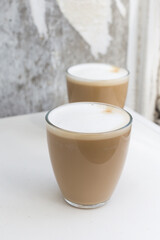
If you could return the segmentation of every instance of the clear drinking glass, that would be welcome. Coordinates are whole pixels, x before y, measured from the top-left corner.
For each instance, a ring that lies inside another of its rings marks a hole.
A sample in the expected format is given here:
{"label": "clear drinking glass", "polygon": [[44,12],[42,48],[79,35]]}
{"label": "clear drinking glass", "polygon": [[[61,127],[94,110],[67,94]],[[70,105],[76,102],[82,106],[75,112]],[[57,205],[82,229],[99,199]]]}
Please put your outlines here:
{"label": "clear drinking glass", "polygon": [[[46,116],[46,123],[48,146],[52,165],[57,182],[66,202],[73,206],[81,208],[94,208],[103,205],[111,196],[116,186],[122,171],[126,157],[130,136],[132,121],[132,116],[126,111],[118,107],[107,104],[99,103],[90,103],[101,105],[106,107],[109,115],[112,111],[118,111],[126,116],[127,120],[123,126],[112,131],[94,133],[90,133],[71,131],[66,130],[54,125],[50,120],[50,116],[54,117],[56,108],[48,112]],[[88,102],[71,103],[63,105],[57,108],[65,107],[66,108],[72,103],[78,110],[79,104],[89,104]]]}
{"label": "clear drinking glass", "polygon": [[126,69],[113,66],[113,65],[98,63],[84,63],[86,64],[81,64],[69,67],[66,72],[67,88],[68,92],[68,96],[69,102],[78,102],[82,101],[97,102],[101,102],[110,104],[118,106],[123,108],[124,107],[127,94],[128,87],[129,73]]}

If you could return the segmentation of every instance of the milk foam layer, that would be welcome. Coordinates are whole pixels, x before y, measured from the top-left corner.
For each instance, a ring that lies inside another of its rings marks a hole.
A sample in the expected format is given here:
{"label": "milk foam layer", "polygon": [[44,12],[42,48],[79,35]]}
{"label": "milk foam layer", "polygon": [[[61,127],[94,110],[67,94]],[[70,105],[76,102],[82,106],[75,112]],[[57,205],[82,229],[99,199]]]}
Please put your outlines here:
{"label": "milk foam layer", "polygon": [[104,104],[92,103],[80,102],[82,103],[72,103],[60,106],[56,108],[49,113],[48,118],[49,122],[55,126],[64,130],[75,132],[84,133],[96,133],[107,132],[119,129],[125,126],[129,123],[130,119],[130,118],[129,114],[125,111],[119,108]]}
{"label": "milk foam layer", "polygon": [[80,79],[84,81],[89,81],[106,80],[113,80],[113,79],[117,80],[127,76],[128,75],[128,71],[127,70],[123,68],[119,68],[115,66],[107,64],[93,63],[89,63],[87,64],[81,64],[73,66],[68,69],[68,73],[72,76],[74,76],[75,81],[77,77],[77,81],[78,80]]}

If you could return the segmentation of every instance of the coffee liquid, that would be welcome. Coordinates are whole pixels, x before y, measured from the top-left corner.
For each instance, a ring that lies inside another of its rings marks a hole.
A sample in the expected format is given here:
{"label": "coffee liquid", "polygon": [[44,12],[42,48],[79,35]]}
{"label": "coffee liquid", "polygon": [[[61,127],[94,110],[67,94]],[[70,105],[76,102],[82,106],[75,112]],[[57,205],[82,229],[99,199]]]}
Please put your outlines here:
{"label": "coffee liquid", "polygon": [[125,69],[106,64],[92,63],[86,64],[80,64],[69,68],[66,75],[67,79],[67,83],[69,102],[89,101],[96,102],[102,102],[111,104],[122,107],[124,106],[127,93],[128,85],[128,71]]}
{"label": "coffee liquid", "polygon": [[93,205],[107,201],[110,197],[118,181],[123,167],[127,152],[131,127],[131,117],[127,112],[119,108],[110,105],[94,103],[84,103],[82,102],[63,105],[51,111],[47,117],[47,132],[49,151],[52,164],[57,181],[64,197],[66,199],[73,203],[84,205]]}

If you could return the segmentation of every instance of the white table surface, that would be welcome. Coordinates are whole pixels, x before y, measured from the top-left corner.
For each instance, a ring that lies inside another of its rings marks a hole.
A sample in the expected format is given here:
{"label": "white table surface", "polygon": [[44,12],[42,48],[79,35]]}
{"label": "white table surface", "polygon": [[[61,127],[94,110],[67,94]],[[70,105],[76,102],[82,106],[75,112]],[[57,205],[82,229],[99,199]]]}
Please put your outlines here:
{"label": "white table surface", "polygon": [[91,210],[83,210],[74,208],[66,204],[62,198],[61,194],[54,177],[49,158],[46,140],[45,129],[44,113],[33,114],[22,116],[0,119],[0,240],[37,240],[46,239],[59,240],[68,239],[81,240],[85,239],[90,240],[109,240],[160,240],[160,128],[137,114],[130,111],[133,115],[134,120],[129,151],[124,170],[116,189],[110,201],[104,206],[100,208]]}

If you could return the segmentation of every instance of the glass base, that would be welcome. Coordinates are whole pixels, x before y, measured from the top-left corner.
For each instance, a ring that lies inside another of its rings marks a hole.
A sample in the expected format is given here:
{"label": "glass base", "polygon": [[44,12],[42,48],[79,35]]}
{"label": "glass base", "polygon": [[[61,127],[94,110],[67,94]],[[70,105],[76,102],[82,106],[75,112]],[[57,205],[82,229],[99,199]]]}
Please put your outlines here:
{"label": "glass base", "polygon": [[92,209],[100,207],[104,205],[105,205],[105,204],[107,201],[96,204],[89,205],[85,205],[74,203],[66,199],[64,199],[68,204],[74,207],[84,209]]}

